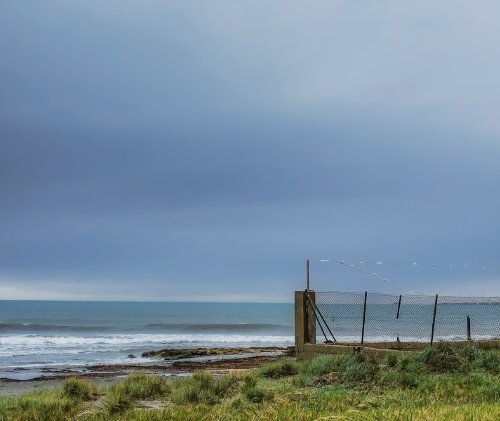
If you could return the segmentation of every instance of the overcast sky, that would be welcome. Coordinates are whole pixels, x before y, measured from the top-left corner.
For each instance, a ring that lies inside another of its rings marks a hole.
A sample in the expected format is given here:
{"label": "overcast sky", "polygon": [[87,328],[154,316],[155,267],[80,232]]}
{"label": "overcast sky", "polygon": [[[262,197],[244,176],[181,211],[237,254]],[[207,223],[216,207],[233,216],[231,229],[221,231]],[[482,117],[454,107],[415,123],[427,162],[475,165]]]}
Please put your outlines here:
{"label": "overcast sky", "polygon": [[[293,290],[305,288],[305,258],[312,258],[312,287],[319,290],[401,292],[393,284],[406,291],[447,294],[500,295],[500,27],[500,5],[495,1],[381,1],[249,2],[130,0],[0,1],[0,299],[69,299],[291,301]],[[365,267],[367,272],[339,264],[338,260]]]}

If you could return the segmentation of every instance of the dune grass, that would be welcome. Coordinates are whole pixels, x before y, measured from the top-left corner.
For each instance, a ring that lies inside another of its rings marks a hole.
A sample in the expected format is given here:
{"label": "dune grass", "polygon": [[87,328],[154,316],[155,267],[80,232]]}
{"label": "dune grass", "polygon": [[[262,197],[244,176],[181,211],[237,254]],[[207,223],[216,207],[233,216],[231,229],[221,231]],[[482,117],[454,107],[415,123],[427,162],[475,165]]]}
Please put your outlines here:
{"label": "dune grass", "polygon": [[61,393],[63,397],[80,400],[88,401],[97,398],[98,394],[97,388],[89,382],[79,378],[71,377],[64,381]]}
{"label": "dune grass", "polygon": [[108,415],[112,415],[119,414],[129,409],[135,405],[138,400],[152,400],[167,397],[171,391],[171,387],[167,380],[161,377],[139,373],[132,373],[123,381],[111,387],[106,395],[104,402],[104,408]]}
{"label": "dune grass", "polygon": [[61,395],[60,391],[44,390],[43,391],[31,392],[19,397],[6,397],[0,398],[0,420],[4,421],[17,420],[37,420],[42,421],[61,420],[75,416],[80,407],[80,403]]}
{"label": "dune grass", "polygon": [[215,377],[209,373],[201,371],[197,371],[189,378],[179,380],[174,383],[174,389],[172,401],[177,404],[196,404],[200,403],[211,404],[216,404],[232,393],[231,389],[236,389],[238,378],[235,376],[227,376]]}
{"label": "dune grass", "polygon": [[[500,352],[496,350],[484,351],[468,345],[454,347],[438,345],[423,351],[390,356],[382,363],[360,355],[342,355],[320,356],[304,363],[286,359],[248,372],[223,376],[214,376],[205,372],[198,372],[188,378],[169,381],[159,376],[133,374],[112,387],[99,390],[84,380],[68,379],[60,390],[33,392],[17,397],[0,397],[0,420],[63,420],[68,419],[99,420],[289,420],[341,419],[350,420],[407,420],[500,420]],[[157,409],[146,408],[144,402],[156,401]]]}

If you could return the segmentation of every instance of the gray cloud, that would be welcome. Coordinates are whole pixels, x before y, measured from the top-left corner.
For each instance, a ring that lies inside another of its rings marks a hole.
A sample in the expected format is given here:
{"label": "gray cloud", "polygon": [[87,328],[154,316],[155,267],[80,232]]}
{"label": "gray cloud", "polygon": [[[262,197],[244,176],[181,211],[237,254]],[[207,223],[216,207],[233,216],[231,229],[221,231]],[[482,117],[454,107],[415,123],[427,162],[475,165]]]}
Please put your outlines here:
{"label": "gray cloud", "polygon": [[[83,297],[149,297],[140,286],[156,287],[156,299],[256,297],[265,287],[267,298],[285,299],[293,288],[302,288],[303,260],[308,256],[351,260],[426,261],[418,270],[388,268],[386,273],[408,289],[430,292],[497,294],[499,231],[499,128],[497,122],[500,58],[494,53],[499,9],[492,1],[478,10],[465,2],[372,5],[362,9],[346,2],[319,3],[315,6],[255,3],[251,5],[147,2],[53,2],[44,5],[38,2],[5,3],[0,6],[0,176],[0,282],[10,296],[33,296],[38,288]],[[388,290],[383,283],[336,265],[315,266],[318,288]],[[428,266],[434,261],[489,266],[488,270],[439,271]]]}

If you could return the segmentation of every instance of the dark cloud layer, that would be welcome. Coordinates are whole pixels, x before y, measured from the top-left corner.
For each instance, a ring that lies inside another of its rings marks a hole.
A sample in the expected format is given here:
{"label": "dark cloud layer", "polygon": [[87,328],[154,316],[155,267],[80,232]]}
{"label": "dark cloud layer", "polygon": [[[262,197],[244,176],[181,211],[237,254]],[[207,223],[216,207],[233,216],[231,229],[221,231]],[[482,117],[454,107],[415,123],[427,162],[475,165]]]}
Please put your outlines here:
{"label": "dark cloud layer", "polygon": [[[492,19],[500,10],[493,2],[483,14],[459,1],[452,15],[442,15],[431,2],[407,9],[395,4],[379,9],[359,10],[342,2],[329,2],[316,9],[297,4],[285,8],[265,3],[247,7],[218,3],[208,6],[194,3],[74,2],[11,2],[0,5],[0,260],[0,292],[9,297],[272,300],[289,298],[292,290],[303,287],[303,259],[312,257],[317,288],[392,291],[390,286],[334,262],[341,257],[347,261],[389,262],[377,270],[412,291],[500,295],[499,284],[500,143],[497,119],[500,61],[491,48],[499,31]],[[332,258],[333,263],[319,264],[319,258]]]}

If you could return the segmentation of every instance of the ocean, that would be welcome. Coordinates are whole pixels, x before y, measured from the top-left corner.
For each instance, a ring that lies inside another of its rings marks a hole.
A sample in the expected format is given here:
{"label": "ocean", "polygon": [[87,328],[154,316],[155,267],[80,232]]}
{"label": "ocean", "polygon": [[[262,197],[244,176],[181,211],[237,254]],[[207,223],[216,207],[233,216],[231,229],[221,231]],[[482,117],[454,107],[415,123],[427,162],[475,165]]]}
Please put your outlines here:
{"label": "ocean", "polygon": [[[0,301],[0,378],[26,379],[52,373],[52,369],[75,368],[98,364],[138,364],[151,361],[141,357],[143,352],[168,348],[290,346],[294,344],[293,305],[285,303],[278,304],[258,303],[198,303],[162,302],[75,302],[53,301]],[[128,358],[131,353],[138,358]]]}
{"label": "ocean", "polygon": [[[27,379],[51,374],[64,369],[78,370],[89,365],[106,364],[147,364],[155,361],[142,357],[141,353],[166,348],[231,347],[285,347],[294,345],[294,306],[290,303],[198,303],[162,302],[74,302],[52,301],[0,301],[0,378]],[[421,297],[405,297],[397,317],[398,303],[390,300],[367,305],[365,333],[365,342],[392,341],[396,340],[430,342],[434,297]],[[486,302],[453,304],[449,301],[438,306],[435,327],[435,340],[466,340],[468,315],[471,321],[473,339],[500,338],[500,298]],[[360,294],[318,293],[318,307],[339,342],[359,342],[361,338],[363,307]],[[318,344],[325,340],[318,325],[317,332]],[[357,304],[345,304],[346,296],[351,303],[358,299]],[[137,358],[129,358],[130,353]]]}

